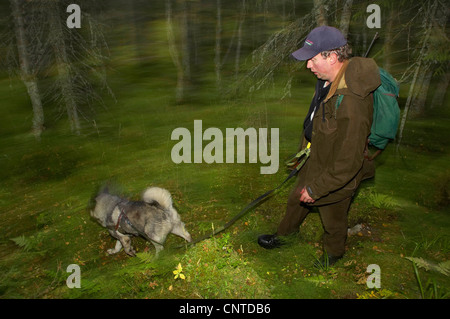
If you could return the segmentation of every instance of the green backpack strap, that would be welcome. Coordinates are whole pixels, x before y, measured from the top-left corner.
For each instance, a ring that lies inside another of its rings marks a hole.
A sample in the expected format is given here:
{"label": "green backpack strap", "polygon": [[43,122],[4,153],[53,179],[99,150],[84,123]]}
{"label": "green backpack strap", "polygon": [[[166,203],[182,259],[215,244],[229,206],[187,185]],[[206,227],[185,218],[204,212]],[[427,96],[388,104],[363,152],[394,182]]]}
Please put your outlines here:
{"label": "green backpack strap", "polygon": [[339,93],[335,106],[335,107],[337,110],[342,101],[344,97],[344,95],[340,94]]}
{"label": "green backpack strap", "polygon": [[338,108],[342,101],[344,97],[344,95],[340,94],[339,94],[337,99],[336,101],[334,114],[335,120],[336,118],[336,113]]}

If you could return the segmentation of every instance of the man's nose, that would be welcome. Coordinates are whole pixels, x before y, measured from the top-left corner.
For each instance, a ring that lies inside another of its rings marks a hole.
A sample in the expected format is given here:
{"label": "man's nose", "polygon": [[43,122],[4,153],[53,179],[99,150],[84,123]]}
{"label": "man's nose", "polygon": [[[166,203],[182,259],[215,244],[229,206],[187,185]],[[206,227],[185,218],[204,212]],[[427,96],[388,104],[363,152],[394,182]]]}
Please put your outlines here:
{"label": "man's nose", "polygon": [[311,60],[308,60],[307,63],[307,68],[310,69],[312,68],[312,64]]}

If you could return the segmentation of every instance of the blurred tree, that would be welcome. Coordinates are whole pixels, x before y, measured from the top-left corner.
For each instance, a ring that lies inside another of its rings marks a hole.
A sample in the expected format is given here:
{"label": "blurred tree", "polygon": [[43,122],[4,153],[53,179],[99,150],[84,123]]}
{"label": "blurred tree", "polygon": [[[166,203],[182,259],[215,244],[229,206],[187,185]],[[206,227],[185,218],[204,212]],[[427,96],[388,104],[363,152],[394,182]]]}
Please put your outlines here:
{"label": "blurred tree", "polygon": [[16,38],[16,42],[20,66],[20,76],[25,85],[32,104],[33,113],[32,128],[32,132],[36,139],[40,141],[40,136],[44,129],[44,113],[42,105],[41,94],[38,86],[37,75],[37,69],[31,56],[34,53],[30,47],[30,42],[28,38],[27,29],[25,24],[24,1],[22,0],[10,0],[11,8],[14,21],[14,27]]}
{"label": "blurred tree", "polygon": [[222,31],[222,8],[221,0],[216,0],[216,23],[215,46],[215,59],[214,59],[216,79],[216,87],[220,93],[222,86],[222,66],[223,66],[221,58],[221,53]]}
{"label": "blurred tree", "polygon": [[[106,82],[105,62],[106,57],[103,51],[107,47],[100,23],[89,13],[89,9],[97,8],[93,3],[83,0],[78,1],[82,6],[82,24],[81,29],[70,29],[66,23],[68,16],[66,9],[72,1],[68,0],[42,0],[36,1],[10,0],[10,5],[12,12],[17,50],[17,54],[20,64],[19,73],[26,87],[33,105],[33,133],[38,140],[44,128],[44,119],[43,102],[54,102],[64,110],[68,117],[71,131],[76,134],[80,134],[81,125],[80,120],[80,115],[89,121],[88,108],[93,111],[92,102],[97,101],[101,103],[102,99],[98,93],[96,87],[106,89],[113,96],[112,92]],[[44,77],[51,80],[52,85],[41,93],[38,84],[39,79]],[[15,57],[10,57],[7,62],[10,69],[15,69],[14,64]]]}
{"label": "blurred tree", "polygon": [[[424,3],[424,18],[423,23],[425,27],[424,32],[421,43],[421,48],[416,60],[416,65],[415,69],[409,89],[407,100],[404,108],[401,120],[398,134],[397,145],[397,152],[402,141],[403,131],[408,115],[418,79],[420,79],[419,75],[419,71],[422,69],[423,63],[427,53],[427,49],[438,5],[438,0],[434,0],[432,4],[430,0]],[[424,73],[423,71],[422,77]]]}
{"label": "blurred tree", "polygon": [[[292,60],[290,59],[291,53],[299,48],[309,32],[320,23],[324,23],[325,8],[321,9],[320,6],[325,6],[328,0],[314,1],[314,7],[309,9],[309,12],[296,19],[281,29],[275,32],[260,46],[252,51],[252,64],[246,74],[240,77],[235,83],[233,93],[241,92],[246,89],[250,92],[254,92],[264,87],[272,82],[274,74],[282,68],[287,66],[288,70],[287,72],[288,76],[287,81],[282,93],[283,98],[290,95],[292,78],[296,69],[289,65]],[[318,18],[317,12],[321,12]]]}
{"label": "blurred tree", "polygon": [[328,24],[327,19],[327,8],[326,1],[328,0],[314,0],[314,6],[313,11],[316,22],[316,26],[326,25]]}
{"label": "blurred tree", "polygon": [[175,25],[173,21],[173,17],[172,0],[166,0],[166,13],[167,35],[170,54],[173,62],[176,67],[177,71],[176,103],[182,103],[185,98],[185,93],[188,84],[191,78],[190,50],[189,35],[188,6],[186,0],[182,0],[181,3],[182,10],[180,20],[180,35],[181,49],[178,49],[175,33]]}
{"label": "blurred tree", "polygon": [[123,3],[126,7],[126,23],[130,30],[130,41],[133,45],[134,54],[134,58],[139,64],[146,60],[148,55],[146,51],[146,39],[144,35],[147,34],[142,30],[145,30],[145,25],[146,19],[143,8],[146,4],[141,0],[128,0]]}
{"label": "blurred tree", "polygon": [[450,81],[450,67],[447,63],[447,70],[443,72],[445,73],[439,76],[443,77],[441,79],[437,84],[430,107],[432,108],[442,106],[444,102],[447,91]]}
{"label": "blurred tree", "polygon": [[354,0],[345,0],[342,11],[340,23],[339,28],[345,37],[347,37],[351,18],[351,12],[353,1]]}
{"label": "blurred tree", "polygon": [[[420,71],[421,77],[419,83],[420,90],[416,90],[417,93],[414,97],[411,108],[415,115],[423,114],[430,108],[442,105],[443,101],[449,82],[450,42],[446,30],[449,11],[448,7],[444,5],[438,5],[436,13],[432,23],[432,29],[427,47],[426,54],[424,58],[424,68]],[[437,79],[437,86],[432,100],[429,104],[427,98],[429,96],[430,86],[433,79]]]}
{"label": "blurred tree", "polygon": [[[106,89],[113,96],[112,92],[107,84],[104,66],[106,58],[102,49],[106,47],[106,41],[103,36],[102,27],[89,12],[90,7],[94,9],[94,5],[83,1],[82,18],[82,29],[71,29],[66,26],[67,13],[65,9],[72,0],[41,0],[35,4],[47,13],[46,18],[49,23],[46,41],[51,49],[49,53],[52,64],[56,69],[56,77],[53,86],[48,93],[52,100],[56,101],[66,112],[70,125],[71,132],[78,135],[81,133],[80,115],[89,121],[88,110],[93,111],[92,102],[96,101],[101,103],[102,99],[96,90],[96,86]],[[51,66],[46,73],[53,73]]]}
{"label": "blurred tree", "polygon": [[245,0],[242,0],[239,18],[239,22],[238,26],[237,37],[236,56],[235,61],[235,78],[237,79],[239,75],[240,61],[241,54],[242,40],[243,25],[245,20],[246,10],[246,5]]}
{"label": "blurred tree", "polygon": [[69,57],[69,49],[66,45],[65,40],[66,38],[64,34],[61,16],[59,5],[59,1],[50,1],[48,4],[48,19],[50,28],[49,31],[49,39],[54,53],[57,71],[57,82],[62,94],[62,99],[64,103],[72,132],[78,135],[80,134],[80,123],[78,113],[77,99],[73,79]]}
{"label": "blurred tree", "polygon": [[388,16],[386,24],[385,34],[384,49],[384,59],[383,68],[387,70],[387,71],[391,71],[392,65],[392,53],[393,47],[392,47],[394,36],[395,36],[394,31],[394,22],[398,14],[398,10],[394,7],[398,2],[389,1],[386,5],[388,9]]}

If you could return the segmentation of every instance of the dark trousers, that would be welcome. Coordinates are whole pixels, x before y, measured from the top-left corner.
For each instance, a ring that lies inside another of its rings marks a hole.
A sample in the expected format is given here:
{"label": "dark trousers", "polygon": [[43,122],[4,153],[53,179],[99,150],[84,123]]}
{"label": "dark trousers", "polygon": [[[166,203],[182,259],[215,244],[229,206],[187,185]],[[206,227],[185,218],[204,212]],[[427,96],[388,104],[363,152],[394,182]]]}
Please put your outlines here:
{"label": "dark trousers", "polygon": [[[324,230],[323,241],[324,248],[329,256],[340,257],[345,253],[345,243],[347,238],[348,216],[347,216],[352,197],[350,197],[335,203],[321,206],[318,207],[318,208]],[[287,203],[286,213],[280,223],[276,234],[280,236],[284,236],[292,233],[298,231],[299,227],[310,211],[310,207],[304,204],[299,201],[301,188],[297,185],[290,194]]]}

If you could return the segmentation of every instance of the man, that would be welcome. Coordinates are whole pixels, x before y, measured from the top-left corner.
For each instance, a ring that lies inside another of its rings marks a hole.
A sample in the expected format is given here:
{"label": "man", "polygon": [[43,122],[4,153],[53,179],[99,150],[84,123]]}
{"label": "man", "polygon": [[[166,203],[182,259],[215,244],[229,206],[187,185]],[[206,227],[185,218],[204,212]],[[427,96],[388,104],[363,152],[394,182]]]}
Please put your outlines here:
{"label": "man", "polygon": [[347,215],[353,195],[362,180],[374,176],[375,171],[373,162],[367,160],[364,156],[367,146],[367,140],[371,128],[373,109],[373,100],[372,93],[381,83],[377,64],[371,59],[356,57],[350,58],[351,50],[345,38],[338,29],[327,26],[321,26],[311,31],[307,37],[303,47],[291,55],[299,61],[307,61],[307,67],[317,78],[316,91],[304,124],[301,147],[305,147],[307,142],[311,142],[310,157],[300,171],[294,188],[289,196],[285,215],[278,227],[276,234],[259,236],[258,242],[262,247],[270,249],[279,246],[282,242],[279,237],[296,232],[313,205],[318,207],[324,231],[323,240],[325,254],[321,260],[321,264],[332,265],[344,255],[348,223]]}

